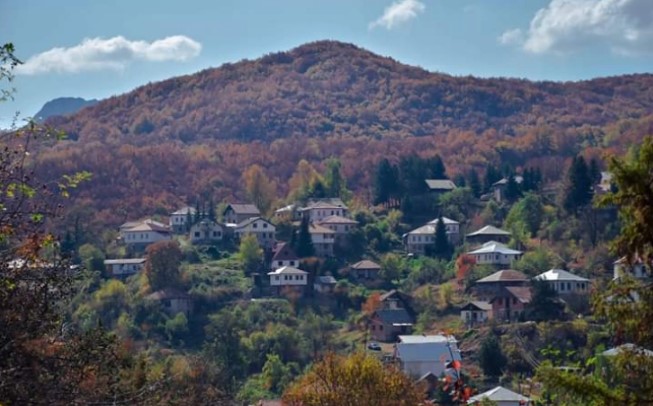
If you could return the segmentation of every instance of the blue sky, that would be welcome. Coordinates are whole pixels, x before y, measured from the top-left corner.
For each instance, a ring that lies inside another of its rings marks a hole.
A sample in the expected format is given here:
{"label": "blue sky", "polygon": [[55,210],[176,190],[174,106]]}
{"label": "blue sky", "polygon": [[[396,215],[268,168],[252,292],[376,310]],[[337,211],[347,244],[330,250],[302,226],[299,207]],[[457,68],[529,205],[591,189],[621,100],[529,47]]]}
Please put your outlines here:
{"label": "blue sky", "polygon": [[575,80],[628,73],[652,72],[653,68],[653,0],[264,0],[64,0],[0,0],[0,42],[14,42],[19,58],[26,63],[17,70],[13,85],[18,90],[13,101],[0,104],[0,126],[6,126],[17,111],[22,116],[33,115],[47,100],[63,96],[102,98],[126,92],[140,85],[247,58],[254,59],[266,53],[290,49],[306,42],[323,39],[341,40],[428,70],[460,75],[519,77],[537,80]]}

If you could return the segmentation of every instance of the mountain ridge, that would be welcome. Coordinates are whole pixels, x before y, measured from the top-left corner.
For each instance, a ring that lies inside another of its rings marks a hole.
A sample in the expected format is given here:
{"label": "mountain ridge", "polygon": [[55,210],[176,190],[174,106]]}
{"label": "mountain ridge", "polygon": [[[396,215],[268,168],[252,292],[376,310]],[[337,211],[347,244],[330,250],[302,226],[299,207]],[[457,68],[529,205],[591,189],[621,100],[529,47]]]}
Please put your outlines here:
{"label": "mountain ridge", "polygon": [[100,100],[94,99],[87,100],[80,97],[58,97],[45,103],[39,111],[34,115],[34,119],[38,122],[42,122],[51,117],[68,115],[76,113],[83,108],[97,104]]}

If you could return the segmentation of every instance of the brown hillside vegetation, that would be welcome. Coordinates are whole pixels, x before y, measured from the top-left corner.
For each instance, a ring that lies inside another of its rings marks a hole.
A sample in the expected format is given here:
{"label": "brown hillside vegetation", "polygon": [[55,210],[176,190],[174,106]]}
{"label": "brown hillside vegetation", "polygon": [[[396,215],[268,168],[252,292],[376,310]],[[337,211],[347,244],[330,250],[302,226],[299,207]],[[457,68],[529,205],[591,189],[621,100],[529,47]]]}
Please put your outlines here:
{"label": "brown hillside vegetation", "polygon": [[539,166],[547,179],[557,179],[564,170],[565,161],[580,150],[595,157],[604,152],[621,150],[653,130],[653,74],[612,77],[572,83],[534,82],[516,79],[484,79],[445,75],[407,66],[348,44],[321,41],[282,52],[140,87],[129,93],[105,100],[72,116],[51,118],[48,123],[67,132],[70,138],[40,155],[40,171],[52,177],[82,169],[93,173],[93,180],[80,188],[75,196],[80,206],[92,206],[105,222],[115,223],[153,211],[163,213],[202,194],[211,196],[217,201],[226,198],[245,199],[242,173],[250,166],[258,163],[277,186],[278,197],[286,196],[288,180],[302,158],[321,170],[329,157],[339,157],[350,188],[365,200],[369,194],[376,165],[383,156],[393,160],[404,154],[442,155],[451,176],[474,167],[481,170],[487,163]]}

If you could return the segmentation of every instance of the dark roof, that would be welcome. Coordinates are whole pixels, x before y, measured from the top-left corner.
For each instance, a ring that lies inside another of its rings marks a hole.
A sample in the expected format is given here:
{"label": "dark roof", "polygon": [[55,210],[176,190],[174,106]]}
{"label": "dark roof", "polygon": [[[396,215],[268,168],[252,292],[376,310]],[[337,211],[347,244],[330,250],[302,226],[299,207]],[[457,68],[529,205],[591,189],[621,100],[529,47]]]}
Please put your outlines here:
{"label": "dark roof", "polygon": [[331,215],[319,221],[319,224],[358,224],[358,222],[354,220],[340,216],[336,215]]}
{"label": "dark roof", "polygon": [[381,269],[380,265],[370,260],[363,260],[356,263],[351,266],[352,269],[361,270],[377,270],[377,271]]}
{"label": "dark roof", "polygon": [[315,205],[319,205],[318,206],[322,204],[344,208],[346,209],[347,207],[343,201],[339,198],[335,198],[333,197],[331,198],[311,198],[307,200],[306,207],[310,207]]}
{"label": "dark roof", "polygon": [[425,181],[427,185],[430,190],[452,190],[456,188],[456,185],[451,180],[447,179],[426,179]]}
{"label": "dark roof", "polygon": [[299,258],[294,251],[290,245],[286,243],[279,243],[276,248],[272,260],[277,261],[298,260]]}
{"label": "dark roof", "polygon": [[501,270],[490,275],[475,282],[476,283],[482,283],[503,282],[524,281],[528,281],[528,278],[522,273],[518,271],[514,270]]}
{"label": "dark roof", "polygon": [[461,308],[461,310],[481,310],[488,311],[492,309],[492,305],[488,302],[482,301],[471,301]]}
{"label": "dark roof", "polygon": [[408,313],[406,309],[401,308],[397,309],[391,309],[377,310],[374,315],[378,316],[382,323],[387,324],[412,324],[413,320],[409,313]]}
{"label": "dark roof", "polygon": [[[506,294],[513,297],[518,299],[521,303],[526,304],[530,303],[532,298],[532,291],[530,287],[517,287],[511,286],[513,287],[505,287],[503,292],[495,297],[506,297]],[[494,301],[494,297],[491,301],[492,302]]]}
{"label": "dark roof", "polygon": [[150,300],[181,299],[191,299],[190,295],[182,291],[175,288],[165,288],[155,292],[145,297]]}
{"label": "dark roof", "polygon": [[255,216],[260,214],[259,210],[255,205],[251,204],[228,204],[223,213],[224,214],[230,208],[237,214],[247,214]]}

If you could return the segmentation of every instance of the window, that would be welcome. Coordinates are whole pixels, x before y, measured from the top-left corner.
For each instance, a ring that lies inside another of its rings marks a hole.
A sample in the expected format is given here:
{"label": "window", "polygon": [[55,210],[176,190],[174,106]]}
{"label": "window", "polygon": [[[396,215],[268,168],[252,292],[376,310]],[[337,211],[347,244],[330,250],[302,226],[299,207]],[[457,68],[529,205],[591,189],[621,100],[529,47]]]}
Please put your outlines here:
{"label": "window", "polygon": [[162,302],[165,308],[166,307],[170,307],[171,305],[171,301],[167,299],[165,300],[162,301]]}
{"label": "window", "polygon": [[195,231],[197,232],[194,232],[194,236],[197,238],[201,237],[200,236],[200,232],[199,231]]}
{"label": "window", "polygon": [[345,231],[349,231],[349,226],[347,225],[344,226]]}
{"label": "window", "polygon": [[268,224],[267,223],[263,223],[263,228],[267,228]]}
{"label": "window", "polygon": [[567,290],[570,291],[572,290],[571,285],[571,284],[569,281],[567,284]]}
{"label": "window", "polygon": [[565,289],[565,285],[566,284],[562,283],[560,285],[560,291],[564,291]]}
{"label": "window", "polygon": [[290,261],[290,265],[293,266],[295,265],[295,261]]}
{"label": "window", "polygon": [[383,331],[383,325],[379,325],[379,331]]}
{"label": "window", "polygon": [[502,304],[503,300],[500,298],[497,300],[497,303],[500,307],[503,303]]}
{"label": "window", "polygon": [[517,299],[515,298],[514,297],[512,301],[513,305],[516,305],[517,303]]}
{"label": "window", "polygon": [[300,275],[296,275],[295,279],[298,280],[300,280],[300,278],[301,280]]}
{"label": "window", "polygon": [[332,209],[331,214],[332,215],[336,214],[335,213]]}
{"label": "window", "polygon": [[275,280],[278,281],[279,281],[279,276],[275,276]]}
{"label": "window", "polygon": [[284,280],[288,280],[288,275],[284,275]]}
{"label": "window", "polygon": [[283,261],[278,261],[278,266],[282,266],[283,265]]}
{"label": "window", "polygon": [[253,223],[252,228],[257,228],[258,223],[257,225],[257,223]]}

